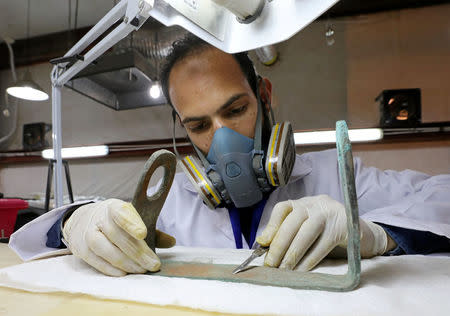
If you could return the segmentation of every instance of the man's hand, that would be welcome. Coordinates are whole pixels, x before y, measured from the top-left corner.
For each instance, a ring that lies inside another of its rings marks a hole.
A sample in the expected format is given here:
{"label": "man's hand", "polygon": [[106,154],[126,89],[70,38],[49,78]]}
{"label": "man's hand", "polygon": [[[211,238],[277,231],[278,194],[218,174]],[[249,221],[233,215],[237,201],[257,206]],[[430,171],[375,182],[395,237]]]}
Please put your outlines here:
{"label": "man's hand", "polygon": [[[278,203],[274,207],[270,220],[263,233],[255,240],[263,246],[270,246],[264,262],[267,266],[293,269],[299,264],[299,270],[307,271],[312,269],[336,247],[346,247],[348,238],[345,209],[343,205],[326,195],[321,195],[312,197],[307,197],[297,200],[290,200]],[[360,246],[361,256],[367,258],[383,254],[387,249],[387,235],[382,227],[374,223],[360,219],[361,242]]]}
{"label": "man's hand", "polygon": [[[77,209],[64,224],[63,233],[64,238],[73,254],[83,260],[96,269],[107,275],[114,276],[122,276],[128,273],[143,273],[147,271],[158,271],[161,263],[156,255],[148,246],[144,240],[147,234],[146,226],[132,204],[116,199],[110,199],[101,202],[85,205]],[[175,239],[171,236],[157,230],[157,247],[164,248],[172,247],[175,243]]]}

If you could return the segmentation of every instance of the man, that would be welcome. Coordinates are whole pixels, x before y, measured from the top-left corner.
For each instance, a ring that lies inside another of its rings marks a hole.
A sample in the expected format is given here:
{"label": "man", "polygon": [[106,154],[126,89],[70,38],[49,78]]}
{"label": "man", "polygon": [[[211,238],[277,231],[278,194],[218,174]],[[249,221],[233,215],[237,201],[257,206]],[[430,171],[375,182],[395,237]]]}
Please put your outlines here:
{"label": "man", "polygon": [[[292,269],[310,270],[329,254],[341,255],[347,243],[346,221],[338,175],[336,152],[332,150],[297,156],[287,184],[258,191],[259,187],[249,189],[250,183],[238,188],[253,199],[249,203],[231,194],[236,184],[226,182],[219,195],[226,201],[221,201],[214,211],[208,208],[194,186],[183,173],[177,174],[157,224],[157,228],[175,237],[178,245],[224,248],[251,248],[256,246],[255,240],[263,246],[271,246],[264,262],[267,266]],[[239,174],[241,169],[220,169],[220,163],[228,154],[245,158],[260,136],[264,148],[268,143],[272,125],[269,119],[271,85],[268,80],[258,78],[246,53],[229,55],[192,36],[176,43],[161,76],[165,94],[203,160],[223,178],[230,172]],[[450,250],[450,175],[442,175],[433,177],[413,171],[395,172],[363,167],[360,160],[355,159],[355,176],[360,214],[361,238],[361,254],[364,259],[379,255],[426,253]],[[132,205],[114,198],[103,202],[59,208],[39,218],[13,235],[10,244],[23,258],[30,259],[49,254],[51,247],[61,246],[61,226],[65,241],[72,253],[103,273],[114,276],[158,270],[161,262],[144,242],[147,229]],[[158,248],[171,246],[176,242],[168,235],[158,232]],[[262,129],[261,136],[254,135],[259,125]],[[48,231],[47,241],[42,235]]]}

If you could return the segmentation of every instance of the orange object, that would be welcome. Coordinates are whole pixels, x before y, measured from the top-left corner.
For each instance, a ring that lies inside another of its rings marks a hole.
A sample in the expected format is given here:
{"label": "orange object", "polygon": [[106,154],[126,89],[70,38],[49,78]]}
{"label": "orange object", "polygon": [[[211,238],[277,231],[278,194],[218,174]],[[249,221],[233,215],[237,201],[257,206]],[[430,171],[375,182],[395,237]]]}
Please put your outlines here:
{"label": "orange object", "polygon": [[19,199],[0,199],[0,239],[7,238],[13,233],[18,211],[22,209],[28,208],[28,204],[26,201]]}

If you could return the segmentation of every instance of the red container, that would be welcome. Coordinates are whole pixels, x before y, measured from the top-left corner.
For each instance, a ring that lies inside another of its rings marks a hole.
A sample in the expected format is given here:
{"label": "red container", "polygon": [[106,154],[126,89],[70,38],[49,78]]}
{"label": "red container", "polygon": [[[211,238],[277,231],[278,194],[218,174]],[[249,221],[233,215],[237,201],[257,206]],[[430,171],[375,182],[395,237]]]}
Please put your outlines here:
{"label": "red container", "polygon": [[12,233],[13,233],[18,211],[22,209],[28,208],[28,204],[26,201],[19,199],[0,199],[0,238],[9,238]]}

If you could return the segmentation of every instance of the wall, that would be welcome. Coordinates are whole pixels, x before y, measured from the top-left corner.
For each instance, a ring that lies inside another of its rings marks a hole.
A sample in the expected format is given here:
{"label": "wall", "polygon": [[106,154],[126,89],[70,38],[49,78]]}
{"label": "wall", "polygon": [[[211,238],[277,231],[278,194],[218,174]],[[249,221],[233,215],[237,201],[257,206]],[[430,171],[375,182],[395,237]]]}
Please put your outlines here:
{"label": "wall", "polygon": [[[71,180],[74,195],[81,196],[95,196],[114,197],[124,199],[131,199],[133,195],[144,165],[148,157],[136,157],[138,158],[102,159],[95,159],[78,161],[74,160],[70,160],[69,164]],[[0,168],[0,192],[2,192],[7,196],[31,197],[38,196],[42,196],[46,189],[47,173],[47,163],[32,163],[30,164],[14,164],[5,168]],[[163,173],[156,173],[149,183],[154,186]],[[63,187],[65,196],[67,193],[66,181],[64,177]]]}
{"label": "wall", "polygon": [[[335,20],[316,22],[290,40],[276,45],[280,55],[280,61],[272,67],[257,65],[259,72],[273,80],[279,107],[276,112],[279,119],[292,121],[295,129],[332,128],[336,120],[346,119],[350,127],[368,127],[377,126],[379,121],[379,111],[374,99],[384,89],[414,88],[419,87],[422,91],[422,122],[450,121],[450,18],[450,4],[423,8],[388,12]],[[450,173],[450,141],[432,141],[389,144],[371,144],[354,146],[354,155],[361,157],[366,165],[395,170],[412,169],[431,174]],[[325,31],[329,24],[334,31],[334,45],[326,46]],[[324,147],[307,147],[307,151],[322,149]],[[298,148],[299,153],[305,152],[304,148]]]}
{"label": "wall", "polygon": [[[449,26],[450,4],[426,8],[385,13],[350,19],[316,22],[286,42],[275,45],[281,55],[279,61],[272,67],[257,65],[259,73],[272,79],[278,106],[275,110],[278,120],[290,120],[296,129],[331,128],[336,120],[346,118],[351,126],[372,125],[378,121],[378,111],[372,100],[383,88],[423,87],[424,121],[449,120],[450,98],[448,63],[450,40]],[[117,112],[97,103],[70,90],[64,88],[62,96],[63,146],[134,140],[166,138],[171,137],[170,108],[163,106]],[[146,157],[135,158],[70,161],[72,181],[75,194],[130,198]],[[362,157],[366,164],[385,169],[414,169],[432,174],[450,173],[450,141],[379,145],[370,144],[355,146],[355,155]],[[47,174],[47,164],[14,164],[9,166],[0,165],[0,191],[9,196],[28,196],[33,192],[44,192]],[[25,123],[42,121],[51,123],[51,101],[34,103],[21,101],[19,105],[19,126],[8,149],[21,148],[22,131],[21,126]],[[43,64],[30,67],[35,79],[46,91],[50,93],[49,65]],[[325,38],[325,30],[330,21],[335,32],[335,45],[327,46]],[[9,71],[1,71],[0,76],[0,91],[3,92],[11,77]],[[0,137],[7,133],[9,121],[0,118]],[[177,136],[185,135],[181,129],[177,129]]]}
{"label": "wall", "polygon": [[347,99],[349,119],[352,124],[358,126],[377,126],[379,119],[378,108],[373,100],[383,89],[421,88],[422,102],[422,122],[450,121],[450,18],[450,4],[438,6],[389,12],[371,15],[365,18],[356,18],[346,25],[347,81]]}
{"label": "wall", "polygon": [[[422,122],[431,122],[450,121],[450,4],[416,9],[411,9],[375,14],[350,20],[346,23],[347,105],[348,120],[351,126],[377,126],[379,121],[379,108],[374,99],[383,89],[420,88],[422,100]],[[360,145],[355,152],[368,165],[373,165],[383,169],[392,169],[396,170],[413,169],[431,174],[450,173],[450,140],[445,141],[417,142],[377,145]]]}
{"label": "wall", "polygon": [[353,154],[360,157],[366,166],[375,166],[381,169],[387,169],[398,170],[411,169],[432,175],[450,173],[450,140],[445,141],[431,141],[425,142],[403,143],[388,144],[378,145],[368,144],[356,146]]}
{"label": "wall", "polygon": [[[388,143],[356,143],[352,144],[352,148],[353,156],[361,158],[365,166],[374,166],[380,169],[384,170],[388,169],[393,170],[399,170],[410,169],[425,173],[432,175],[450,173],[450,140],[431,140],[427,141],[415,141]],[[333,148],[332,146],[323,146],[318,145],[314,146],[301,146],[297,147],[297,153],[301,154],[306,152],[323,150]]]}
{"label": "wall", "polygon": [[342,23],[335,26],[334,45],[328,47],[325,37],[327,22],[319,21],[312,24],[287,41],[277,44],[276,47],[279,53],[279,60],[272,66],[268,67],[256,62],[255,64],[260,75],[268,77],[272,83],[277,105],[276,113],[277,120],[289,120],[295,129],[334,128],[336,120],[345,119],[347,98],[346,83],[345,27]]}

